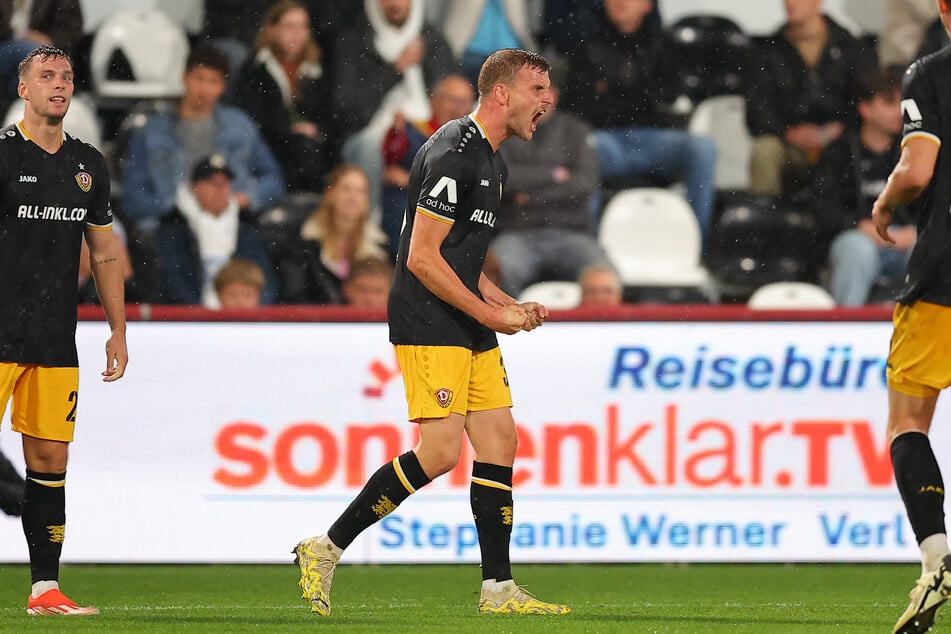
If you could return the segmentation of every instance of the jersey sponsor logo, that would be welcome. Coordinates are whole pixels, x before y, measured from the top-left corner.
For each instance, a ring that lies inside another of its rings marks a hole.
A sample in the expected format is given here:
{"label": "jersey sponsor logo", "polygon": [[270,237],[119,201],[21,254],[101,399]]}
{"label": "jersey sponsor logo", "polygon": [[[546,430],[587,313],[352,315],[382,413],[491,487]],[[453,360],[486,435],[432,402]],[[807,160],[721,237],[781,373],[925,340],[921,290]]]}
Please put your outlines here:
{"label": "jersey sponsor logo", "polygon": [[434,396],[438,404],[443,408],[447,408],[450,404],[452,400],[453,392],[447,388],[441,388],[434,391]]}
{"label": "jersey sponsor logo", "polygon": [[80,171],[75,175],[75,179],[78,185],[83,192],[89,192],[91,188],[92,184],[92,177],[89,173],[84,171]]}
{"label": "jersey sponsor logo", "polygon": [[21,174],[19,177],[19,182],[24,183],[24,182],[33,183],[37,183],[38,181],[37,177],[33,175],[27,175]]}
{"label": "jersey sponsor logo", "polygon": [[493,228],[495,225],[496,217],[494,213],[481,209],[475,209],[470,217],[470,221],[486,225]]}
{"label": "jersey sponsor logo", "polygon": [[910,121],[920,121],[923,119],[921,112],[914,99],[903,99],[900,104],[903,115],[907,115]]}
{"label": "jersey sponsor logo", "polygon": [[428,196],[433,197],[439,197],[443,190],[446,190],[446,196],[447,202],[454,205],[458,202],[457,197],[457,185],[455,179],[443,175],[437,182],[433,188],[429,191]]}
{"label": "jersey sponsor logo", "polygon": [[84,220],[87,214],[87,208],[75,207],[74,208],[53,206],[28,205],[19,205],[17,212],[17,218],[33,220],[68,221],[73,221],[80,222]]}

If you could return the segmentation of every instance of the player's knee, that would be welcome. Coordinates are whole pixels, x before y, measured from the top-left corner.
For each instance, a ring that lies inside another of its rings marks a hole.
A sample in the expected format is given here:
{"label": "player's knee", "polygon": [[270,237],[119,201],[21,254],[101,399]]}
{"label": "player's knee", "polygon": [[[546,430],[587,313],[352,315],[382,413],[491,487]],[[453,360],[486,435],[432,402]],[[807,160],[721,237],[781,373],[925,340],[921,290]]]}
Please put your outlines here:
{"label": "player's knee", "polygon": [[454,450],[450,447],[441,447],[433,451],[417,452],[418,457],[421,466],[428,477],[433,479],[450,471],[455,468],[459,460],[459,450]]}

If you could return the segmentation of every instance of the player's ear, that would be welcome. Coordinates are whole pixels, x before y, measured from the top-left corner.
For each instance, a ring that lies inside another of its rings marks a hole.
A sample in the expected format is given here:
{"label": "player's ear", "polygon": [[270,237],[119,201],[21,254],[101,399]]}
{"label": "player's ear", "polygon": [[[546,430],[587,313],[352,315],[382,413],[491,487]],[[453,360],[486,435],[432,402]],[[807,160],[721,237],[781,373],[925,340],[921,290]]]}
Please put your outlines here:
{"label": "player's ear", "polygon": [[20,98],[26,101],[29,101],[26,84],[22,81],[19,81],[17,87],[17,93]]}
{"label": "player's ear", "polygon": [[493,90],[496,99],[500,105],[508,105],[509,99],[508,86],[503,83],[498,83],[494,85]]}

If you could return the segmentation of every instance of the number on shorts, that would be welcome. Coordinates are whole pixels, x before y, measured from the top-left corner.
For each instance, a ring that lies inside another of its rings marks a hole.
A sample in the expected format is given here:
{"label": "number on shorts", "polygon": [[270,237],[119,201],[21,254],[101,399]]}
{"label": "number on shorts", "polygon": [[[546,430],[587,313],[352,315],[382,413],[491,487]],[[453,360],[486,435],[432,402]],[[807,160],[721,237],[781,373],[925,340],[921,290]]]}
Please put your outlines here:
{"label": "number on shorts", "polygon": [[78,391],[73,391],[69,394],[68,401],[73,404],[66,418],[66,422],[75,423],[76,419],[76,411],[78,403]]}

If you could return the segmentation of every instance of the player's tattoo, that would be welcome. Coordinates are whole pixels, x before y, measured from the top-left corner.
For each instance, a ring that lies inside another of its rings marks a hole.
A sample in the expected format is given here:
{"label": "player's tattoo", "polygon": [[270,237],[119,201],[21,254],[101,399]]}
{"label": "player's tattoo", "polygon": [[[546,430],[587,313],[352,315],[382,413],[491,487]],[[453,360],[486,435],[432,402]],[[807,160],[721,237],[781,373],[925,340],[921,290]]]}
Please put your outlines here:
{"label": "player's tattoo", "polygon": [[118,258],[114,257],[109,257],[111,258],[107,258],[100,260],[95,261],[95,264],[100,265],[118,261]]}

